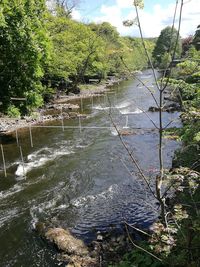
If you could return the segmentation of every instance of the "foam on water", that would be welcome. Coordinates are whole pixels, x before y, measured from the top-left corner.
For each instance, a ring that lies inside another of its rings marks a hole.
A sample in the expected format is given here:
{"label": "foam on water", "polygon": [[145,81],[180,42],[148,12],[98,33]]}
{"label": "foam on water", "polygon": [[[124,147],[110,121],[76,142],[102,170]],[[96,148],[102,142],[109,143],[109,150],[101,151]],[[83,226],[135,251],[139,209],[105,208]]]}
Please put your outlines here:
{"label": "foam on water", "polygon": [[20,163],[17,168],[15,175],[19,177],[23,177],[26,176],[27,173],[33,169],[36,168],[40,167],[44,165],[48,162],[53,160],[61,156],[66,155],[73,153],[73,151],[68,147],[67,149],[65,145],[63,145],[58,148],[43,148],[37,151],[32,153],[27,156],[27,162],[24,162],[24,164]]}
{"label": "foam on water", "polygon": [[4,211],[1,211],[0,222],[0,227],[4,226],[5,224],[7,225],[9,221],[14,219],[15,218],[19,215],[20,215],[19,210],[18,208],[11,208],[13,209],[8,209]]}
{"label": "foam on water", "polygon": [[93,109],[100,110],[109,110],[111,108],[109,107],[105,107],[98,105],[96,106],[94,106]]}
{"label": "foam on water", "polygon": [[46,219],[48,216],[52,217],[52,212],[61,210],[62,211],[69,207],[69,202],[70,202],[66,195],[66,190],[68,189],[65,182],[59,182],[57,186],[53,187],[50,191],[49,189],[45,191],[44,195],[46,195],[45,199],[48,198],[45,202],[42,197],[41,201],[40,199],[34,199],[34,200],[30,202],[30,214],[32,218],[31,223],[32,221],[32,226],[35,227],[35,224],[44,216]]}
{"label": "foam on water", "polygon": [[115,108],[118,109],[123,109],[131,105],[131,103],[127,101],[128,102],[123,102],[116,105]]}
{"label": "foam on water", "polygon": [[152,77],[152,74],[148,74],[150,75],[144,75],[140,77],[143,79],[148,79]]}
{"label": "foam on water", "polygon": [[114,136],[118,136],[118,133],[116,129],[115,128],[111,128],[111,134]]}
{"label": "foam on water", "polygon": [[21,185],[15,184],[13,187],[8,190],[4,191],[1,191],[0,194],[0,198],[1,200],[11,196],[23,190],[23,186]]}
{"label": "foam on water", "polygon": [[120,113],[124,115],[133,114],[139,114],[144,112],[138,108],[137,108],[133,111],[132,111],[128,108],[126,109],[120,110]]}

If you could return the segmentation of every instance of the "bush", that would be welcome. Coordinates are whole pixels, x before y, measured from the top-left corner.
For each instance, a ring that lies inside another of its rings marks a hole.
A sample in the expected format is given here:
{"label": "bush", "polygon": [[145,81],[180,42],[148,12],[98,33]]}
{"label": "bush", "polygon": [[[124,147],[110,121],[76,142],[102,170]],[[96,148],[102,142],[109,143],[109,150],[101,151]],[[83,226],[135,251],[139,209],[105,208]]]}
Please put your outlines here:
{"label": "bush", "polygon": [[41,107],[44,103],[42,95],[39,92],[35,91],[31,91],[26,94],[27,100],[27,106],[26,106],[29,112],[29,113],[33,111],[35,109]]}
{"label": "bush", "polygon": [[20,118],[21,114],[20,115],[20,110],[15,106],[13,105],[9,105],[7,109],[7,112],[6,112],[9,117]]}

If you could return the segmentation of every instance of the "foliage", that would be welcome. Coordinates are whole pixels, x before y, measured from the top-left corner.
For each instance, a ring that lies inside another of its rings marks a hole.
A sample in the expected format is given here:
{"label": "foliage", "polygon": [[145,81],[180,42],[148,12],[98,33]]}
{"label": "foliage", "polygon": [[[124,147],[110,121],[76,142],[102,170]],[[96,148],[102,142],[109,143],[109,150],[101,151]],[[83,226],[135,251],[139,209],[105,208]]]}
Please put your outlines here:
{"label": "foliage", "polygon": [[30,91],[26,93],[27,102],[26,103],[26,107],[28,111],[29,112],[33,111],[35,109],[40,107],[44,104],[42,95],[38,92],[34,91]]}
{"label": "foliage", "polygon": [[197,29],[194,36],[193,43],[197,51],[198,50],[199,52],[200,48],[200,25],[198,25]]}
{"label": "foliage", "polygon": [[18,118],[19,118],[21,114],[20,113],[19,107],[18,109],[17,107],[13,105],[9,105],[7,109],[7,112],[6,112],[9,117]]}
{"label": "foliage", "polygon": [[[130,70],[141,69],[147,66],[147,62],[143,55],[145,54],[141,49],[141,42],[137,39],[125,37],[120,37],[115,27],[106,22],[99,24],[92,23],[88,25],[82,24],[65,17],[56,17],[50,15],[48,21],[48,28],[54,47],[54,53],[49,66],[46,70],[46,77],[56,80],[62,79],[67,80],[69,77],[75,83],[79,83],[87,80],[86,77],[94,77],[103,78],[108,75],[119,74],[123,74],[127,72],[127,68],[123,65],[122,58],[130,68]],[[151,51],[153,46],[151,41],[146,41],[148,49]]]}
{"label": "foliage", "polygon": [[200,66],[199,68],[198,62],[189,60],[185,60],[184,62],[180,63],[177,65],[178,71],[178,75],[182,76],[191,75],[195,73],[196,72],[200,71]]}
{"label": "foliage", "polygon": [[159,67],[163,60],[164,55],[166,58],[166,53],[167,53],[172,56],[175,49],[176,46],[175,57],[175,58],[180,57],[181,53],[181,45],[180,36],[178,36],[178,43],[176,44],[177,37],[178,33],[176,29],[174,27],[173,31],[172,28],[168,26],[162,30],[157,40],[156,45],[153,51],[153,57],[155,61],[155,64]]}
{"label": "foliage", "polygon": [[49,67],[46,72],[47,72],[48,76],[56,78],[65,79],[69,77],[74,77],[74,79],[80,80],[84,75],[86,71],[96,72],[102,73],[104,65],[103,62],[102,55],[104,47],[103,43],[93,31],[85,25],[71,20],[65,17],[61,17],[49,16],[48,28],[49,30],[54,47],[54,53]]}
{"label": "foliage", "polygon": [[200,51],[197,51],[193,45],[192,45],[188,51],[188,58],[190,59],[199,61],[200,59]]}
{"label": "foliage", "polygon": [[133,3],[133,5],[140,8],[144,8],[144,0],[134,0]]}
{"label": "foliage", "polygon": [[[131,252],[126,254],[121,262],[117,265],[112,267],[164,267],[164,265],[157,260],[155,259],[151,256],[138,249],[135,249]],[[145,247],[145,249],[149,249],[149,247],[145,244],[143,245],[141,244],[142,247]],[[108,266],[110,267],[112,266]]]}
{"label": "foliage", "polygon": [[[106,22],[99,24],[92,23],[87,25],[83,23],[77,22],[72,20],[70,14],[79,1],[75,0],[55,1],[52,9],[48,13],[45,6],[45,0],[20,0],[16,0],[12,1],[2,0],[0,6],[0,56],[0,70],[1,74],[0,83],[0,98],[3,103],[4,112],[10,104],[11,97],[19,98],[23,98],[27,97],[28,101],[23,103],[18,101],[16,105],[22,113],[29,112],[43,104],[43,100],[47,101],[52,98],[52,94],[56,89],[70,91],[67,88],[70,79],[73,83],[72,89],[77,87],[78,83],[87,82],[91,78],[96,78],[100,79],[104,78],[108,75],[122,75],[127,74],[127,67],[132,71],[146,67],[148,64],[141,47],[141,41],[136,38],[120,37],[115,27]],[[151,54],[153,47],[152,41],[146,40],[146,45]],[[137,1],[137,6],[142,7],[142,1]],[[49,2],[47,2],[48,7],[50,8]]]}
{"label": "foliage", "polygon": [[[48,36],[44,25],[45,15],[45,1],[43,0],[38,1],[32,0],[33,1],[24,0],[20,1],[16,0],[10,1],[2,0],[0,6],[1,13],[0,32],[1,30],[0,39],[1,46],[0,47],[0,71],[1,75],[0,82],[0,97],[2,100],[4,108],[8,107],[10,102],[10,97],[24,97],[27,92],[34,91],[36,87],[40,86],[40,79],[43,75],[43,68],[49,58],[49,53],[50,49]],[[21,109],[21,105],[17,106]]]}
{"label": "foliage", "polygon": [[188,52],[192,45],[193,36],[191,35],[183,39],[182,40],[182,56],[187,56]]}
{"label": "foliage", "polygon": [[121,262],[116,267],[126,267],[130,266],[137,267],[149,266],[168,267],[189,267],[193,266],[195,267],[199,266],[200,260],[199,256],[200,228],[200,223],[199,210],[197,205],[200,199],[200,174],[187,168],[177,168],[166,174],[167,182],[173,186],[173,197],[168,204],[168,210],[167,217],[168,223],[166,228],[162,223],[158,222],[154,223],[151,227],[151,235],[149,240],[140,242],[140,247],[160,258],[162,262],[159,261],[152,256],[139,249],[134,248],[131,252],[126,254]]}
{"label": "foliage", "polygon": [[172,59],[170,54],[167,52],[165,52],[161,58],[161,61],[159,67],[162,69],[166,69],[169,65]]}

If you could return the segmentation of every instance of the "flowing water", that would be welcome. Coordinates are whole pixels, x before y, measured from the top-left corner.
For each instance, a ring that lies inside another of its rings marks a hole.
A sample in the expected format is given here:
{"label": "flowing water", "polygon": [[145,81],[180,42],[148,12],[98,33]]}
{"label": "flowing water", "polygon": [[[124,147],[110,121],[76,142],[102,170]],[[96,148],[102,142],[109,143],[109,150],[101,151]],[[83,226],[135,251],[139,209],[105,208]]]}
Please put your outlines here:
{"label": "flowing water", "polygon": [[[0,165],[0,266],[58,266],[55,257],[55,253],[33,231],[34,224],[38,221],[48,221],[54,225],[70,228],[74,234],[86,241],[93,239],[96,230],[106,230],[112,225],[121,225],[124,220],[144,226],[150,225],[158,215],[158,207],[143,183],[138,176],[137,170],[131,162],[119,139],[108,115],[111,111],[114,122],[122,130],[132,129],[132,134],[124,137],[125,141],[146,173],[152,180],[158,169],[158,133],[147,116],[142,110],[148,111],[149,106],[155,106],[154,100],[150,97],[150,93],[135,80],[123,82],[111,88],[107,95],[83,100],[83,113],[87,114],[87,118],[81,119],[81,127],[78,119],[64,121],[64,125],[70,127],[63,130],[62,127],[32,128],[33,147],[32,148],[28,129],[19,132],[19,141],[21,145],[24,161],[23,165],[20,154],[20,150],[15,138],[11,138],[3,143],[8,177],[4,177],[2,160]],[[164,157],[165,167],[170,167],[173,154],[179,144],[172,140],[164,140]],[[177,119],[172,125],[180,128],[179,113],[163,113],[164,126],[172,119]],[[139,77],[154,90],[153,77],[151,71],[146,71]],[[151,119],[158,123],[158,113],[147,112]],[[62,126],[61,121],[49,123],[49,126]]]}

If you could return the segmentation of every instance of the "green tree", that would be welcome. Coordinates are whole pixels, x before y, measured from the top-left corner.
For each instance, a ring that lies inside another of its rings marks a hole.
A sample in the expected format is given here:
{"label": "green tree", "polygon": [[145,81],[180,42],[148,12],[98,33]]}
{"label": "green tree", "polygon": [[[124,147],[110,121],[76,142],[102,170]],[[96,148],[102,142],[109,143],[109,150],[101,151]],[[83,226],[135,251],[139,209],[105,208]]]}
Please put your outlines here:
{"label": "green tree", "polygon": [[[1,72],[0,81],[0,98],[3,103],[3,108],[5,109],[9,106],[11,97],[25,97],[30,93],[39,94],[42,87],[40,80],[43,75],[43,68],[50,56],[50,44],[44,24],[45,16],[45,1],[43,0],[35,1],[37,0],[16,0],[10,1],[6,0],[2,0],[0,4],[0,74]],[[21,110],[25,110],[25,104],[18,104]]]}
{"label": "green tree", "polygon": [[120,38],[119,34],[114,26],[107,22],[104,22],[100,24],[95,24],[93,23],[89,25],[92,30],[93,31],[101,38],[104,43],[105,48],[104,53],[104,62],[106,67],[105,71],[107,74],[120,73],[122,65],[120,58],[123,47],[122,38]]}
{"label": "green tree", "polygon": [[193,43],[197,51],[198,50],[199,52],[200,48],[200,25],[198,25],[197,29],[194,36]]}
{"label": "green tree", "polygon": [[165,57],[164,62],[166,58],[166,53],[167,53],[172,56],[176,45],[175,58],[176,58],[180,57],[181,53],[181,45],[180,36],[178,36],[178,43],[177,40],[176,42],[178,33],[176,29],[171,30],[173,29],[172,28],[168,26],[161,31],[160,36],[159,36],[154,49],[153,52],[153,57],[155,61],[156,65],[158,65],[159,66],[163,60],[163,56]]}
{"label": "green tree", "polygon": [[54,51],[52,59],[48,68],[46,71],[46,75],[52,79],[58,80],[70,78],[77,84],[83,80],[85,75],[88,74],[92,75],[96,73],[101,75],[102,72],[106,69],[104,57],[105,51],[105,44],[103,40],[88,26],[78,22],[72,20],[64,16],[54,16],[50,15],[48,22],[48,27],[53,44]]}

